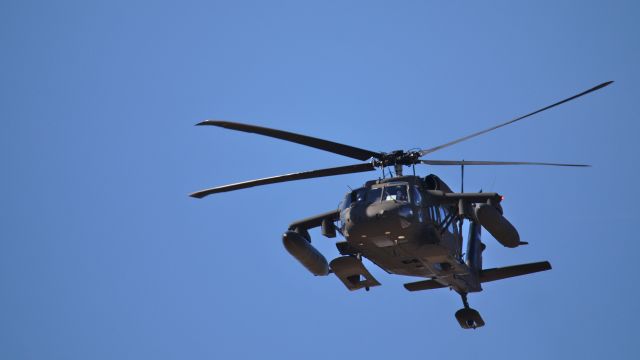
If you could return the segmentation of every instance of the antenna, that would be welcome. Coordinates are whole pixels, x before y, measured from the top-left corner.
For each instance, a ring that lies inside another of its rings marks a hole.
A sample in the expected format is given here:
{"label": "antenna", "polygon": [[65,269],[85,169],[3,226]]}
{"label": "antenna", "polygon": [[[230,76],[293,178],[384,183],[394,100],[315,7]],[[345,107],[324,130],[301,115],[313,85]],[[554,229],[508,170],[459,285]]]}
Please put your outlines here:
{"label": "antenna", "polygon": [[461,192],[464,193],[464,159],[462,160],[461,169]]}

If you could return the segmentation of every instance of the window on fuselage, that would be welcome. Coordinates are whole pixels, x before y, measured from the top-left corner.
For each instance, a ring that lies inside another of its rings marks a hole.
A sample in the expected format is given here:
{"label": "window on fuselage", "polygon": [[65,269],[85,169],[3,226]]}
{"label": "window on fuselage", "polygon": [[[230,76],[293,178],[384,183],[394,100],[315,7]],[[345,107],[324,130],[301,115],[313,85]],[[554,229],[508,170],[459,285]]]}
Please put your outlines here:
{"label": "window on fuselage", "polygon": [[367,203],[371,203],[381,201],[386,201],[409,202],[408,189],[407,185],[403,184],[401,185],[390,185],[369,189],[366,193],[365,199]]}
{"label": "window on fuselage", "polygon": [[371,203],[379,201],[382,193],[382,188],[375,188],[373,189],[369,189],[366,194],[366,202]]}
{"label": "window on fuselage", "polygon": [[[452,233],[454,233],[456,228],[456,222],[454,221],[449,221],[448,227],[447,229]],[[452,214],[451,209],[444,209],[443,207],[443,211],[444,210],[446,215],[449,216],[449,214]]]}
{"label": "window on fuselage", "polygon": [[439,212],[439,219],[441,222],[445,220],[447,218],[448,212],[443,207],[439,206],[438,205],[437,209]]}
{"label": "window on fuselage", "polygon": [[349,208],[352,202],[353,197],[353,193],[348,193],[345,197],[340,203],[339,205],[339,209],[341,212],[347,208]]}
{"label": "window on fuselage", "polygon": [[429,206],[429,215],[435,224],[440,224],[440,212],[438,212],[438,207],[434,206]]}
{"label": "window on fuselage", "polygon": [[413,186],[411,187],[412,191],[412,200],[415,205],[420,206],[422,205],[422,196],[417,186]]}
{"label": "window on fuselage", "polygon": [[408,202],[407,186],[403,184],[404,185],[391,185],[384,187],[383,200],[388,201],[394,200],[400,202]]}
{"label": "window on fuselage", "polygon": [[353,204],[364,200],[366,195],[366,189],[362,188],[354,190],[352,192],[348,193],[342,201],[340,205],[340,209],[343,210],[349,207]]}
{"label": "window on fuselage", "polygon": [[433,209],[434,216],[433,219],[438,226],[445,226],[446,224],[446,229],[453,234],[457,234],[457,227],[456,222],[451,219],[452,214],[451,208],[440,206],[436,206],[434,207],[430,207],[430,215]]}
{"label": "window on fuselage", "polygon": [[[428,212],[430,217],[433,222],[439,226],[445,226],[444,221],[449,220],[448,216],[450,212],[447,208],[440,206],[428,206]],[[453,232],[453,221],[448,225],[448,229]]]}

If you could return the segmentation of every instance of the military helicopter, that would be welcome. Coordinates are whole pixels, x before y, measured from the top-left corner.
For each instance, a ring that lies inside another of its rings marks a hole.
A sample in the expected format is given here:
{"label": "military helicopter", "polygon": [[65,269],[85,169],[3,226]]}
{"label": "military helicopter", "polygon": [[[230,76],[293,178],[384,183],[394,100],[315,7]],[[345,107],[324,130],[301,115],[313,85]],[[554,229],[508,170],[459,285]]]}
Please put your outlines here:
{"label": "military helicopter", "polygon": [[[456,291],[461,297],[464,307],[456,312],[455,317],[462,328],[473,329],[486,325],[479,312],[469,306],[466,294],[482,291],[483,283],[552,269],[550,263],[546,261],[488,269],[483,268],[482,255],[485,245],[481,240],[481,228],[485,229],[502,245],[509,248],[525,245],[514,226],[503,215],[502,196],[494,192],[464,192],[464,185],[460,192],[455,192],[443,181],[433,173],[423,178],[415,175],[415,164],[460,166],[463,185],[465,166],[488,165],[530,165],[584,167],[590,165],[529,162],[434,160],[421,158],[426,155],[524,119],[602,88],[613,82],[609,81],[543,108],[492,127],[428,149],[405,151],[377,152],[295,133],[258,126],[227,121],[207,120],[196,124],[222,127],[233,130],[258,134],[304,145],[363,161],[357,164],[275,176],[215,187],[190,194],[193,198],[201,198],[213,194],[269,184],[298,180],[380,170],[381,176],[346,194],[337,209],[291,223],[282,238],[285,249],[315,276],[335,274],[349,290],[369,289],[381,285],[362,264],[363,257],[391,274],[421,277],[428,279],[404,284],[406,290],[413,291],[446,288]],[[322,235],[334,239],[338,232],[345,240],[336,243],[340,256],[329,262],[312,244],[308,230],[320,226]],[[470,222],[464,253],[462,232],[464,219]],[[403,167],[413,167],[413,175],[403,176]],[[387,177],[384,172],[393,169],[396,175]]]}

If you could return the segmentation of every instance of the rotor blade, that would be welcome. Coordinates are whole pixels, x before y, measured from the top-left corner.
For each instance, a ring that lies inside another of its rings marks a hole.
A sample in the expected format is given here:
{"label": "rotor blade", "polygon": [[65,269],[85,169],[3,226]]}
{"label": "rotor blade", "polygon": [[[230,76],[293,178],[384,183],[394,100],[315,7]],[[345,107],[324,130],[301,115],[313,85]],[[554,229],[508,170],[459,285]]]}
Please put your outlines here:
{"label": "rotor blade", "polygon": [[210,120],[206,120],[195,125],[208,125],[217,126],[233,130],[254,133],[296,143],[312,147],[363,161],[373,157],[378,158],[382,156],[380,153],[367,150],[351,146],[313,137],[275,129],[246,124],[224,121]]}
{"label": "rotor blade", "polygon": [[592,165],[580,164],[572,164],[554,163],[532,162],[518,162],[496,161],[470,161],[464,160],[460,161],[454,160],[420,160],[421,164],[434,165],[530,165],[553,166],[582,167],[589,167]]}
{"label": "rotor blade", "polygon": [[540,109],[525,115],[516,118],[501,124],[492,127],[466,136],[444,144],[428,149],[422,150],[419,152],[421,156],[434,152],[441,149],[461,142],[486,133],[499,128],[510,124],[554,107],[570,101],[587,94],[605,87],[612,83],[614,81],[609,81],[598,85],[594,87],[576,95]]}
{"label": "rotor blade", "polygon": [[363,164],[350,165],[346,166],[329,168],[289,174],[270,177],[221,186],[203,190],[190,194],[191,197],[198,198],[202,198],[212,194],[242,189],[257,186],[277,183],[298,180],[338,175],[362,172],[376,170],[372,163],[361,163]]}

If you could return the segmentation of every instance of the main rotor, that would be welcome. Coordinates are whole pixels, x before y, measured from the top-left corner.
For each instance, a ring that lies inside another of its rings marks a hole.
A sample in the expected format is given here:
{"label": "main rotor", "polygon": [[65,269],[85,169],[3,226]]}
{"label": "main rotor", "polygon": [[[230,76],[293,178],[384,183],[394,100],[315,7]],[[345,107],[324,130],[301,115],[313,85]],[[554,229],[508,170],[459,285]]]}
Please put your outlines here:
{"label": "main rotor", "polygon": [[397,177],[402,175],[403,166],[414,166],[418,164],[435,165],[534,165],[557,166],[586,167],[590,165],[534,162],[439,160],[421,159],[423,156],[519,121],[607,86],[614,81],[607,81],[580,93],[527,114],[497,125],[431,148],[419,150],[397,150],[389,152],[378,152],[296,133],[247,124],[217,120],[207,120],[196,124],[222,127],[233,130],[258,134],[300,144],[367,162],[351,165],[294,173],[253,180],[210,188],[189,195],[196,198],[202,198],[211,194],[236,190],[262,185],[313,178],[370,171],[382,168],[383,174],[385,168],[393,166]]}

